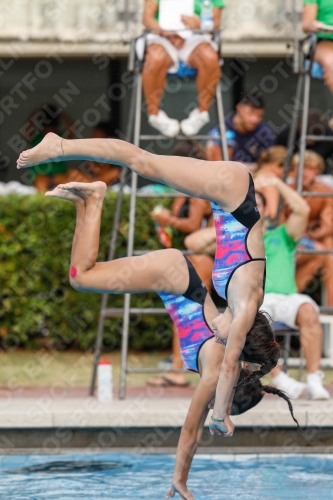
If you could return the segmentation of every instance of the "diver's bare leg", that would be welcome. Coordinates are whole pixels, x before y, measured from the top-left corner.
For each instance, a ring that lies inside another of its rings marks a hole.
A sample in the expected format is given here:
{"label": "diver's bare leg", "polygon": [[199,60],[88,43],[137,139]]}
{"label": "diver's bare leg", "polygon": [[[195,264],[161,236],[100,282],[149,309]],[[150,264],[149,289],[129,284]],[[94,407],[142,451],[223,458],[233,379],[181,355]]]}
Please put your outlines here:
{"label": "diver's bare leg", "polygon": [[42,142],[34,148],[22,152],[17,162],[18,168],[24,168],[49,161],[55,161],[76,159],[89,160],[125,166],[142,176],[165,184],[188,194],[218,202],[226,211],[234,211],[243,201],[248,191],[249,181],[248,171],[244,165],[234,162],[209,162],[192,158],[155,155],[126,142],[115,139],[89,139],[65,140],[52,133],[46,135]]}
{"label": "diver's bare leg", "polygon": [[45,192],[45,196],[50,197],[54,197],[70,201],[76,206],[76,222],[72,246],[71,261],[77,245],[78,237],[81,231],[83,225],[85,214],[85,203],[84,199],[75,193],[62,188],[64,185],[59,185],[54,190]]}
{"label": "diver's bare leg", "polygon": [[72,258],[71,282],[74,287],[83,291],[88,291],[115,293],[150,291],[163,291],[176,294],[181,294],[185,292],[188,286],[189,276],[186,262],[181,252],[175,249],[161,250],[137,257],[127,257],[107,262],[96,263],[99,245],[101,212],[105,190],[105,185],[101,183],[86,184],[82,183],[68,183],[61,187],[84,198],[86,209],[83,225],[79,233]]}

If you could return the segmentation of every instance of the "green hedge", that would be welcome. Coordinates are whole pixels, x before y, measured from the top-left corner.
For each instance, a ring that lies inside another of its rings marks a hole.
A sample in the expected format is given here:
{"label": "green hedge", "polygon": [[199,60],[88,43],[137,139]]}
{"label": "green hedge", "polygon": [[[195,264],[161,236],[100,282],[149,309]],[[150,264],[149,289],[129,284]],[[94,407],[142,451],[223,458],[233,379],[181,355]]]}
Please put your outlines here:
{"label": "green hedge", "polygon": [[[55,199],[48,199],[41,195],[25,196],[11,196],[1,197],[0,210],[0,233],[1,255],[0,275],[1,283],[0,340],[4,349],[22,346],[33,348],[44,343],[56,348],[63,349],[69,347],[87,349],[94,345],[101,298],[99,294],[77,292],[69,286],[68,275],[71,245],[75,221],[75,207],[70,203]],[[159,349],[169,347],[171,340],[171,323],[168,316],[151,316],[135,317],[131,316],[130,337],[130,347],[137,349]],[[157,201],[153,199],[139,199],[137,207],[137,221],[135,235],[135,248],[151,250],[162,248],[156,237],[154,226],[149,214]],[[105,260],[108,249],[116,196],[109,192],[106,197],[103,211],[99,260]],[[106,320],[105,337],[105,348],[111,349],[120,346],[120,335],[122,322],[120,318]],[[117,250],[117,257],[126,255],[126,241],[128,225],[129,197],[125,196],[122,209]],[[138,307],[161,307],[162,303],[156,294],[140,294],[132,296],[132,305]],[[123,303],[123,295],[109,297],[109,306],[121,307]],[[182,239],[181,235],[175,236],[175,243],[180,247]],[[163,204],[167,207],[171,200],[163,200]]]}

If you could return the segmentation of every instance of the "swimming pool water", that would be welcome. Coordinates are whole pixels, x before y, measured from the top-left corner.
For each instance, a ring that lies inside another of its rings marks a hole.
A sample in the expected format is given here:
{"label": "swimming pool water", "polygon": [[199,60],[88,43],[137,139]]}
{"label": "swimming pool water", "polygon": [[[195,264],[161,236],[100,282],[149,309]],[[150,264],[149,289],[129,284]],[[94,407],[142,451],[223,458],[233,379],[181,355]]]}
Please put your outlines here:
{"label": "swimming pool water", "polygon": [[[60,499],[79,499],[83,500],[104,499],[149,499],[158,500],[163,499],[170,485],[174,462],[174,455],[143,455],[124,453],[109,453],[111,454],[32,455],[0,456],[0,500]],[[333,499],[333,457],[320,455],[256,455],[198,455],[194,460],[188,485],[197,500],[252,500],[263,499],[268,500],[279,499],[326,500]]]}

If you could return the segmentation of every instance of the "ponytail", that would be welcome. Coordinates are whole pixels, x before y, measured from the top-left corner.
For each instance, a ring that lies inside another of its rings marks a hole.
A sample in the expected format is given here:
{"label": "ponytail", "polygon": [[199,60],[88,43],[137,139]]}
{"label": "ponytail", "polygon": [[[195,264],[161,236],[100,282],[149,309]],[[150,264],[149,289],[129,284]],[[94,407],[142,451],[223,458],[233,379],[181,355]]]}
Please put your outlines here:
{"label": "ponytail", "polygon": [[234,389],[252,384],[256,384],[262,377],[270,372],[274,367],[269,363],[264,364],[266,365],[261,366],[259,370],[255,370],[254,372],[250,373],[241,380]]}
{"label": "ponytail", "polygon": [[292,417],[298,428],[299,428],[299,424],[297,420],[294,415],[292,403],[284,391],[282,391],[271,386],[265,385],[266,386],[262,386],[262,390],[267,393],[276,395],[284,399],[287,403]]}
{"label": "ponytail", "polygon": [[258,404],[262,399],[265,393],[272,394],[280,397],[287,402],[291,416],[299,429],[299,424],[294,415],[292,404],[286,393],[271,386],[261,384],[260,379],[262,372],[268,373],[271,369],[266,367],[263,369],[252,372],[247,368],[242,368],[240,373],[238,385],[236,387],[231,409],[230,415],[238,415],[244,413]]}

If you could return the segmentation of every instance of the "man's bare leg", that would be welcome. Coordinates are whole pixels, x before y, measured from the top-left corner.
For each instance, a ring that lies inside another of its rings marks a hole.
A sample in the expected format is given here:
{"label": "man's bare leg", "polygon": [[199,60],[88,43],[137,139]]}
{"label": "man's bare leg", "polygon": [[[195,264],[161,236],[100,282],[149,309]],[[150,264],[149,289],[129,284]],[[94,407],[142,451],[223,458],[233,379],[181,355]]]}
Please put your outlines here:
{"label": "man's bare leg", "polygon": [[323,69],[325,82],[332,94],[333,94],[333,43],[329,40],[324,41],[317,45],[315,52],[314,59],[322,65]]}
{"label": "man's bare leg", "polygon": [[321,255],[310,255],[302,254],[297,258],[296,269],[296,285],[300,294],[311,281],[315,275],[318,270],[322,267],[324,260],[325,256]]}
{"label": "man's bare leg", "polygon": [[221,73],[218,56],[215,50],[207,43],[202,43],[196,47],[188,58],[189,65],[197,69],[198,73],[196,80],[197,90],[198,90],[199,112],[208,111],[212,100],[215,94],[217,85],[221,77]]}
{"label": "man's bare leg", "polygon": [[320,369],[320,361],[322,354],[322,329],[317,312],[315,310],[312,304],[304,304],[300,306],[296,319],[296,323],[300,329],[300,339],[305,358],[308,373],[313,373]]}
{"label": "man's bare leg", "polygon": [[[307,372],[310,373],[315,373],[320,367],[320,361],[322,353],[322,329],[317,312],[315,310],[312,304],[307,303],[300,305],[296,318],[296,323],[300,330],[300,340],[306,362]],[[270,373],[273,378],[277,376],[282,370],[281,366],[276,366]]]}
{"label": "man's bare leg", "polygon": [[325,261],[322,271],[322,279],[325,287],[326,297],[326,305],[329,307],[333,307],[333,256],[331,255],[327,255]]}
{"label": "man's bare leg", "polygon": [[163,94],[166,82],[168,68],[173,64],[173,61],[161,44],[151,44],[147,49],[142,76],[142,83],[147,105],[148,115],[157,115],[159,110],[161,98]]}

